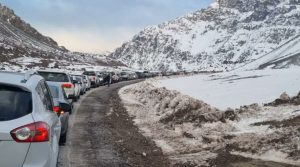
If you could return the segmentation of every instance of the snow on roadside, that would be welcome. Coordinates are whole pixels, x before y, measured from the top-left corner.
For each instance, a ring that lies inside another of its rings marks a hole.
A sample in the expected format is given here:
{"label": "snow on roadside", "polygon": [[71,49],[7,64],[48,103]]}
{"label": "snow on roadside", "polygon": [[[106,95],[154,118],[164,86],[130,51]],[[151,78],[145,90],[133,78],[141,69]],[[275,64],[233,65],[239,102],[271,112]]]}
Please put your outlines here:
{"label": "snow on roadside", "polygon": [[171,90],[176,90],[190,96],[204,101],[220,109],[224,110],[228,107],[237,108],[243,105],[249,105],[255,103],[267,103],[280,96],[281,93],[286,92],[290,95],[294,96],[300,91],[300,68],[295,68],[275,70],[271,70],[243,71],[235,71],[224,73],[198,75],[187,77],[169,79],[163,80],[158,83],[158,86],[165,87]]}
{"label": "snow on roadside", "polygon": [[[140,129],[144,135],[153,139],[156,143],[172,161],[174,164],[197,164],[197,166],[213,166],[212,161],[217,158],[219,151],[226,151],[236,155],[240,155],[265,160],[280,161],[285,163],[297,165],[300,164],[300,124],[287,124],[286,122],[300,121],[300,106],[283,105],[275,107],[269,106],[265,107],[255,104],[248,106],[244,106],[234,110],[230,109],[221,111],[201,101],[188,96],[184,95],[177,91],[172,91],[162,87],[157,87],[151,80],[121,88],[119,93],[122,100],[129,113],[134,119],[135,123]],[[269,154],[272,149],[276,154]]]}

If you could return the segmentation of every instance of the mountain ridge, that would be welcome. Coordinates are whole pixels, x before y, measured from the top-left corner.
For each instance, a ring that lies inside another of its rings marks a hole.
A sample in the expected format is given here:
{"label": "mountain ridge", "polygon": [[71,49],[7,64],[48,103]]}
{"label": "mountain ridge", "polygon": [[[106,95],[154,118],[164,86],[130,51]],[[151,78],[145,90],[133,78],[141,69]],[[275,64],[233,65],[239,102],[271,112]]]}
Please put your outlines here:
{"label": "mountain ridge", "polygon": [[105,55],[98,55],[85,53],[73,52],[68,50],[62,46],[58,46],[57,42],[51,38],[43,35],[34,28],[29,24],[24,21],[18,16],[9,8],[5,6],[0,4],[0,66],[2,70],[11,70],[15,71],[18,70],[38,67],[53,68],[62,68],[82,65],[91,66],[95,66],[99,65],[104,66],[110,66],[125,65],[120,62],[108,57]]}
{"label": "mountain ridge", "polygon": [[131,41],[124,43],[121,47],[116,49],[110,56],[117,59],[134,68],[143,68],[151,70],[192,70],[225,71],[230,70],[256,60],[258,58],[269,53],[289,40],[300,34],[299,24],[300,8],[300,2],[296,0],[223,0],[221,4],[214,4],[208,7],[156,26],[148,27],[133,37]]}

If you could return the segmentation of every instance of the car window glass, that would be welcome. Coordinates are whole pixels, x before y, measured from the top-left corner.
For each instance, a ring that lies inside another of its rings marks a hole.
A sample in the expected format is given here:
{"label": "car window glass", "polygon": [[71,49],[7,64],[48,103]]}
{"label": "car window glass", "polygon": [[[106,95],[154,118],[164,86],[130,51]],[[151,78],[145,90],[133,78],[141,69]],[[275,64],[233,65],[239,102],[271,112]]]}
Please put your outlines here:
{"label": "car window glass", "polygon": [[87,71],[83,73],[83,75],[94,76],[96,75],[95,72],[89,72]]}
{"label": "car window glass", "polygon": [[59,73],[43,72],[39,72],[40,75],[45,78],[46,81],[59,82],[70,82],[69,76],[64,73]]}
{"label": "car window glass", "polygon": [[64,89],[61,89],[63,94],[64,99],[67,101],[68,101],[68,99]]}
{"label": "car window glass", "polygon": [[53,109],[52,99],[49,88],[48,87],[45,83],[46,82],[41,82],[41,86],[45,97],[46,102],[46,106],[48,110],[52,111]]}
{"label": "car window glass", "polygon": [[45,96],[43,92],[43,90],[41,84],[42,83],[39,83],[36,88],[36,90],[41,99],[42,102],[44,106],[44,108],[47,108],[47,105]]}
{"label": "car window glass", "polygon": [[0,121],[7,121],[16,119],[24,116],[31,113],[32,111],[32,97],[31,93],[15,87],[3,85],[0,85]]}
{"label": "car window glass", "polygon": [[81,82],[81,78],[77,77],[74,78],[79,82]]}
{"label": "car window glass", "polygon": [[48,86],[50,90],[51,96],[54,98],[59,98],[59,88],[57,86],[49,85]]}
{"label": "car window glass", "polygon": [[41,81],[43,82],[40,82],[36,88],[36,90],[38,93],[41,99],[45,109],[51,111],[52,111],[53,107],[52,100],[51,96],[49,92],[50,92],[48,88],[45,83],[46,82]]}

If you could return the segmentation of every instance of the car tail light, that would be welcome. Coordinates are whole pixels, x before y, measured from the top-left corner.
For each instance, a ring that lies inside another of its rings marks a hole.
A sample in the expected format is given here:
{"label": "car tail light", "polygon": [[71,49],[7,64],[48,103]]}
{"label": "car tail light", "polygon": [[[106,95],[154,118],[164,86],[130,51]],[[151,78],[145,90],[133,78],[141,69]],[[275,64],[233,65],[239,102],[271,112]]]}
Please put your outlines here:
{"label": "car tail light", "polygon": [[73,84],[67,83],[65,84],[63,84],[62,87],[65,88],[72,88],[73,86]]}
{"label": "car tail light", "polygon": [[55,113],[59,113],[60,111],[60,107],[59,106],[55,106],[54,105],[53,110]]}
{"label": "car tail light", "polygon": [[96,77],[93,77],[93,81],[97,80],[96,79]]}
{"label": "car tail light", "polygon": [[59,117],[61,115],[64,114],[64,111],[58,106],[54,106],[53,109],[53,111],[57,114],[58,114]]}
{"label": "car tail light", "polygon": [[49,141],[50,132],[49,125],[43,122],[38,122],[30,124],[14,129],[10,133],[13,139],[17,142],[21,143],[36,142],[45,142]]}

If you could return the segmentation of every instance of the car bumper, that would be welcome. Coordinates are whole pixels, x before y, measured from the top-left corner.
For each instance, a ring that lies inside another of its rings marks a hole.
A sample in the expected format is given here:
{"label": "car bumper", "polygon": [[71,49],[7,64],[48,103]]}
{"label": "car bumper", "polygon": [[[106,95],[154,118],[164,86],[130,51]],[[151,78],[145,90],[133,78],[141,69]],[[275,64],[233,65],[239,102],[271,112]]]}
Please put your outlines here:
{"label": "car bumper", "polygon": [[64,88],[65,92],[67,96],[72,96],[73,95],[74,97],[75,93],[75,90],[71,88]]}
{"label": "car bumper", "polygon": [[[58,155],[58,151],[59,147],[57,140],[56,142],[51,144],[50,142],[38,143],[31,143],[31,145],[25,161],[22,167],[56,167]],[[55,151],[51,146],[52,144],[55,145]]]}

